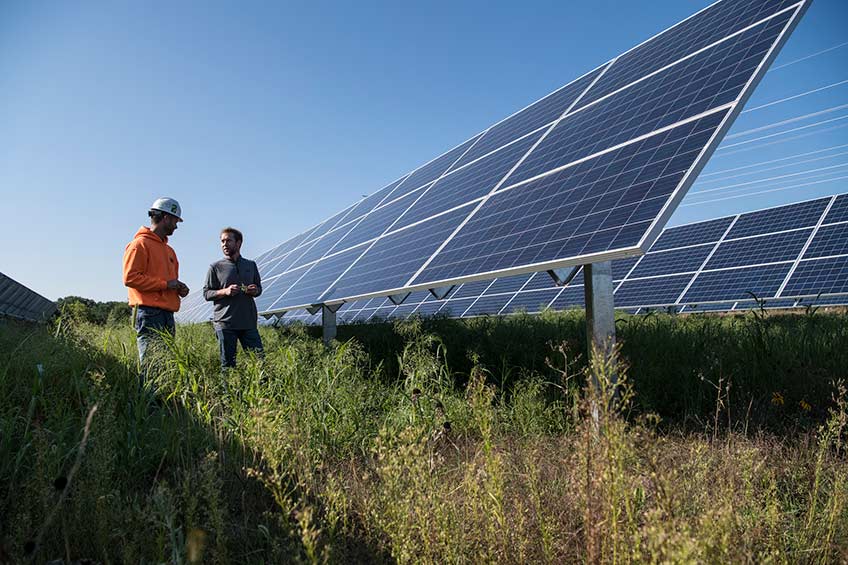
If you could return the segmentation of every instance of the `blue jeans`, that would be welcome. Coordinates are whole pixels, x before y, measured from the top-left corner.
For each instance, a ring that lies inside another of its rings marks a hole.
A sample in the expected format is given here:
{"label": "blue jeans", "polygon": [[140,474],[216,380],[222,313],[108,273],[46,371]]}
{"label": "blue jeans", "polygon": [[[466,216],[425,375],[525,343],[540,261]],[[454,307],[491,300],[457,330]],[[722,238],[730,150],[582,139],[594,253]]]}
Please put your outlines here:
{"label": "blue jeans", "polygon": [[143,383],[146,377],[147,369],[157,349],[161,350],[163,346],[159,332],[168,332],[171,336],[175,335],[175,325],[174,316],[172,312],[153,307],[139,306],[137,314],[135,326],[141,371],[140,377]]}
{"label": "blue jeans", "polygon": [[216,334],[218,339],[220,350],[220,359],[222,368],[235,367],[236,363],[237,346],[237,342],[241,342],[242,348],[246,351],[252,351],[259,357],[263,356],[264,352],[263,345],[257,328],[237,330],[229,329],[216,329]]}

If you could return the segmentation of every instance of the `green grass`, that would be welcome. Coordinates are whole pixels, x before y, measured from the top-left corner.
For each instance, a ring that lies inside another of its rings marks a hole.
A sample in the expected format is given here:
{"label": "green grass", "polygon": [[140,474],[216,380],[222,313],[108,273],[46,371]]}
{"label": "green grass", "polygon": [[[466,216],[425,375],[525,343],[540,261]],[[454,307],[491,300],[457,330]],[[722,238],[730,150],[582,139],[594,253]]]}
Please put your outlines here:
{"label": "green grass", "polygon": [[[64,319],[47,328],[0,320],[0,562],[92,559],[103,563],[458,562],[733,562],[824,563],[848,560],[848,466],[844,444],[848,430],[848,395],[839,381],[848,365],[848,326],[844,315],[632,317],[619,319],[619,388],[608,385],[613,367],[586,360],[582,314],[570,312],[496,319],[412,321],[403,325],[340,326],[340,342],[327,351],[308,328],[262,329],[267,355],[263,362],[240,355],[238,368],[224,377],[218,368],[215,336],[207,326],[182,327],[153,372],[157,395],[138,388],[134,335],[128,326],[101,327]],[[592,377],[602,384],[600,391],[583,385]]]}

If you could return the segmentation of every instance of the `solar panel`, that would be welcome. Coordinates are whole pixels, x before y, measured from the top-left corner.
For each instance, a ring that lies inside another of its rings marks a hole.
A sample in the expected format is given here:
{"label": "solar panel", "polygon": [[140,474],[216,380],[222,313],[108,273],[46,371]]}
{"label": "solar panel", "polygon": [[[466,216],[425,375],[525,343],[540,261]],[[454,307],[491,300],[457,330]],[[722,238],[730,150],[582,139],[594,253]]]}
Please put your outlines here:
{"label": "solar panel", "polygon": [[0,272],[0,317],[4,316],[32,321],[43,321],[53,314],[57,306],[51,301]]}
{"label": "solar panel", "polygon": [[[848,305],[848,220],[831,213],[835,204],[846,201],[845,195],[824,198],[666,229],[646,256],[613,261],[613,279],[616,283],[615,302],[617,307],[637,311],[674,309],[686,312],[730,311],[757,308],[789,308],[810,305]],[[539,312],[546,307],[558,310],[584,306],[584,290],[580,276],[564,288],[555,287],[552,279],[542,272],[463,284],[448,301],[427,300],[411,311],[425,317],[439,313],[457,317],[506,314],[515,311]],[[441,304],[451,304],[448,310],[440,311]],[[769,228],[788,231],[764,232]],[[792,276],[788,276],[796,263]],[[730,238],[735,233],[741,237]]]}
{"label": "solar panel", "polygon": [[[757,0],[722,0],[599,67],[395,181],[367,203],[359,202],[277,250],[259,269],[268,286],[258,303],[261,312],[277,312],[319,304],[332,304],[394,294],[627,257],[647,251],[807,7],[809,1]],[[513,310],[516,304],[537,308],[529,289],[506,304],[502,310]],[[445,302],[452,315],[466,303],[456,297]]]}
{"label": "solar panel", "polygon": [[[828,197],[665,229],[652,248],[642,257],[613,261],[613,273],[615,304],[620,309],[636,312],[673,309],[685,312],[734,311],[763,307],[772,308],[848,305],[848,217],[833,213],[836,206],[848,200],[848,194]],[[506,314],[517,311],[535,313],[547,308],[558,310],[584,306],[583,278],[578,276],[566,287],[558,287],[546,272],[539,272],[460,284],[447,299],[439,300],[427,292],[414,292],[398,307],[382,297],[346,303],[340,310],[339,323],[348,323],[405,318],[412,315],[462,317]],[[211,306],[201,300],[199,304],[190,297],[182,306],[186,321],[202,321],[211,317]],[[299,310],[286,315],[286,319],[305,319],[310,317]],[[779,222],[780,218],[791,219],[791,223]],[[769,226],[779,231],[766,233]]]}

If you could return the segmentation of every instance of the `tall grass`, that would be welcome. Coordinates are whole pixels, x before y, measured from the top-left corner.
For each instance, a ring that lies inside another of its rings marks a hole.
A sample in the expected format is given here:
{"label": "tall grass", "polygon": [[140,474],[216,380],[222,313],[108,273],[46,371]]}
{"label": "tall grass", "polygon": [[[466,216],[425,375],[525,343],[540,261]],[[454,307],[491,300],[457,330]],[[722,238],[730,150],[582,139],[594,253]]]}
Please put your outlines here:
{"label": "tall grass", "polygon": [[241,354],[236,370],[221,374],[213,332],[206,326],[181,327],[150,375],[155,393],[139,387],[133,334],[128,327],[98,327],[66,319],[49,328],[0,321],[0,562],[92,559],[103,563],[458,562],[838,562],[848,560],[848,463],[844,447],[848,428],[848,393],[838,379],[844,374],[845,318],[840,316],[711,318],[658,316],[620,319],[618,364],[586,357],[579,313],[466,321],[415,321],[395,326],[361,326],[341,330],[342,341],[328,351],[306,328],[261,329],[267,350],[264,360]]}

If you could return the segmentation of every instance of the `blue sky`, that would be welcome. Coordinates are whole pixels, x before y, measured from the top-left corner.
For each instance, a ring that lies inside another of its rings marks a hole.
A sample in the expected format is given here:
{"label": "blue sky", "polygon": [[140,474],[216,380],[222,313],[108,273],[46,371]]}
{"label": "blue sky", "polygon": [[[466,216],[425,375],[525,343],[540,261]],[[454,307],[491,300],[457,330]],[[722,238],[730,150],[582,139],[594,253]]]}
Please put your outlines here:
{"label": "blue sky", "polygon": [[[219,256],[218,229],[231,224],[245,231],[244,256],[253,257],[334,213],[499,120],[709,4],[703,1],[663,1],[643,2],[311,2],[113,2],[63,3],[32,1],[0,2],[0,181],[7,231],[0,271],[51,299],[74,294],[104,300],[125,300],[120,271],[123,248],[146,218],[146,209],[158,195],[174,196],[182,203],[185,221],[171,240],[181,262],[181,277],[194,290],[200,287],[208,264]],[[748,104],[752,108],[825,87],[820,91],[742,114],[669,225],[685,223],[848,190],[848,130],[848,82],[848,31],[848,4],[842,0],[816,0]]]}

